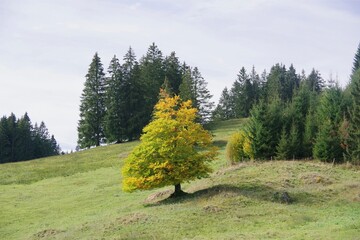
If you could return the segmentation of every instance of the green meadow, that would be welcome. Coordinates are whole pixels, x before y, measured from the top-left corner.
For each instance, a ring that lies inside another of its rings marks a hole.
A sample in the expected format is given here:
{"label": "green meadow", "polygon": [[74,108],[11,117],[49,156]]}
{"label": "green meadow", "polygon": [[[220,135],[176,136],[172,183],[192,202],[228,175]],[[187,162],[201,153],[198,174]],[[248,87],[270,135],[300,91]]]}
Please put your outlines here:
{"label": "green meadow", "polygon": [[[215,124],[210,127],[214,137],[214,142],[220,149],[218,160],[213,164],[214,171],[209,178],[203,179],[183,184],[183,189],[190,194],[178,199],[167,199],[174,187],[169,187],[132,193],[121,192],[121,175],[120,170],[124,159],[138,142],[125,143],[92,149],[61,156],[39,159],[26,162],[0,164],[0,239],[360,239],[360,168],[349,165],[338,165],[326,164],[315,161],[284,161],[246,162],[231,166],[227,164],[225,157],[225,148],[228,137],[243,125],[244,120],[232,120]],[[290,204],[282,203],[276,194],[287,192],[292,200]]]}

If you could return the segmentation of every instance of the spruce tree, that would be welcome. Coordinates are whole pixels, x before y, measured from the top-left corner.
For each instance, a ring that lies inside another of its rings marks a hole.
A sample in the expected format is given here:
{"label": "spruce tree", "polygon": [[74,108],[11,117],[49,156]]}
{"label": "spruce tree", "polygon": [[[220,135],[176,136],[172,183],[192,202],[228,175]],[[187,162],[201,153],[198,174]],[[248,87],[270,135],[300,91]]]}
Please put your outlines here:
{"label": "spruce tree", "polygon": [[319,94],[323,89],[325,84],[323,79],[318,71],[314,69],[313,68],[310,74],[306,80],[307,83],[311,91],[315,92]]}
{"label": "spruce tree", "polygon": [[337,87],[326,90],[322,96],[321,99],[317,115],[317,119],[320,121],[319,125],[319,129],[316,137],[316,141],[314,147],[314,157],[315,157],[323,161],[332,162],[332,161],[341,162],[343,159],[343,155],[344,151],[341,147],[341,142],[339,130],[340,125],[343,115],[340,108],[342,99],[341,98],[341,90]]}
{"label": "spruce tree", "polygon": [[11,162],[11,140],[9,137],[9,130],[8,121],[6,116],[3,116],[0,120],[0,163],[1,163]]}
{"label": "spruce tree", "polygon": [[182,78],[181,69],[180,63],[177,56],[175,52],[171,52],[170,56],[167,56],[164,61],[165,75],[169,82],[172,90],[175,95],[179,95],[180,91],[179,89],[181,82]]}
{"label": "spruce tree", "polygon": [[116,56],[114,56],[111,61],[108,69],[109,77],[107,78],[106,99],[105,131],[107,142],[114,142],[119,143],[127,139],[126,134],[126,111],[125,113],[126,105],[125,90],[121,66]]}
{"label": "spruce tree", "polygon": [[286,131],[285,127],[283,127],[280,138],[279,142],[276,148],[276,158],[279,160],[287,160],[291,154],[291,147],[289,142],[288,135]]}
{"label": "spruce tree", "polygon": [[353,65],[351,77],[352,79],[352,77],[355,73],[360,67],[360,42],[357,49],[357,53],[356,51],[353,62]]}
{"label": "spruce tree", "polygon": [[225,87],[220,97],[219,102],[213,113],[213,119],[218,120],[227,120],[233,118],[233,113],[231,105],[231,98],[228,90],[227,87]]}
{"label": "spruce tree", "polygon": [[202,124],[206,123],[210,121],[212,111],[214,106],[214,102],[211,101],[212,96],[207,88],[207,83],[201,74],[197,67],[195,67],[192,71],[192,90],[194,98],[194,99],[191,100],[194,101],[194,105],[198,110],[198,114],[200,118],[200,120]]}
{"label": "spruce tree", "polygon": [[189,67],[188,69],[186,69],[182,75],[182,82],[179,87],[179,95],[183,101],[191,100],[194,106],[194,108],[196,103],[195,98],[195,96],[193,90],[193,82],[191,70]]}
{"label": "spruce tree", "polygon": [[149,119],[146,116],[147,113],[145,105],[145,91],[144,86],[141,82],[140,75],[140,68],[138,63],[134,52],[130,46],[128,51],[123,58],[124,62],[122,66],[124,87],[125,89],[124,94],[125,92],[126,106],[125,113],[127,117],[126,120],[126,134],[129,141],[139,138],[143,127]]}
{"label": "spruce tree", "polygon": [[360,69],[357,69],[352,76],[351,82],[352,86],[351,90],[352,100],[353,102],[350,117],[349,134],[348,147],[347,145],[348,150],[347,150],[349,157],[353,163],[358,164],[360,164]]}
{"label": "spruce tree", "polygon": [[20,136],[17,152],[18,158],[21,160],[28,160],[33,158],[34,152],[34,147],[32,143],[32,130],[33,132],[31,121],[27,113],[25,113],[23,117],[19,119],[18,124],[18,132],[21,137]]}
{"label": "spruce tree", "polygon": [[78,143],[81,148],[89,148],[92,146],[99,146],[105,140],[104,131],[105,102],[105,94],[106,84],[105,75],[103,71],[103,66],[100,58],[97,53],[95,53],[86,76],[86,80],[84,86],[83,92],[81,96],[80,113],[80,119],[78,125]]}
{"label": "spruce tree", "polygon": [[146,55],[141,58],[139,66],[140,68],[140,75],[141,81],[145,88],[144,95],[146,116],[145,116],[147,120],[144,122],[148,123],[150,121],[154,105],[155,105],[158,100],[157,96],[158,96],[161,86],[164,81],[165,75],[164,59],[162,53],[154,42],[148,49]]}

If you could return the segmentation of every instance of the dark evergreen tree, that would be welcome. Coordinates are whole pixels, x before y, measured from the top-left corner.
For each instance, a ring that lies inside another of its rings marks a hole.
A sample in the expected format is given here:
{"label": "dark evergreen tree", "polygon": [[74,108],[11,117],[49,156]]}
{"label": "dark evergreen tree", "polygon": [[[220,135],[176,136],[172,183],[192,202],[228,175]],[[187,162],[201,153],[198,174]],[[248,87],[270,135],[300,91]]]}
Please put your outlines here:
{"label": "dark evergreen tree", "polygon": [[252,86],[252,103],[254,104],[259,101],[262,95],[263,88],[263,84],[261,81],[259,76],[256,71],[254,65],[253,67],[249,77],[250,78],[250,82]]}
{"label": "dark evergreen tree", "polygon": [[354,57],[353,64],[352,72],[351,77],[352,79],[352,77],[355,73],[360,67],[360,42],[357,49],[357,50]]}
{"label": "dark evergreen tree", "polygon": [[357,69],[352,76],[351,82],[352,88],[351,86],[352,104],[352,108],[350,113],[349,136],[347,147],[348,158],[355,164],[360,164],[360,69]]}
{"label": "dark evergreen tree", "polygon": [[249,115],[251,107],[252,107],[253,99],[253,89],[250,78],[249,77],[244,67],[242,67],[239,72],[235,81],[231,89],[231,96],[233,103],[232,102],[234,112],[234,116],[237,118],[242,117],[246,117]]}
{"label": "dark evergreen tree", "polygon": [[306,158],[312,158],[313,152],[313,147],[315,142],[315,138],[317,133],[317,128],[316,119],[314,113],[311,111],[309,111],[305,119],[305,128],[303,142],[303,157]]}
{"label": "dark evergreen tree", "polygon": [[196,99],[193,90],[193,84],[192,73],[190,68],[189,68],[185,70],[184,71],[182,75],[182,82],[179,87],[179,94],[181,98],[183,101],[190,100],[194,103],[193,104],[194,108],[196,105]]}
{"label": "dark evergreen tree", "polygon": [[191,88],[193,93],[194,99],[193,98],[194,105],[198,110],[198,114],[200,118],[201,123],[203,124],[209,122],[211,118],[212,111],[214,106],[214,102],[211,101],[212,96],[207,88],[207,83],[201,74],[197,67],[195,67],[192,71],[192,86]]}
{"label": "dark evergreen tree", "polygon": [[[25,114],[18,122],[18,127],[19,141],[17,151],[17,155],[19,160],[28,160],[33,158],[34,154],[34,147],[32,141],[33,141],[31,132],[33,131],[31,121],[27,113],[25,113]],[[57,149],[58,151],[58,146],[54,146],[56,147],[51,150],[54,150],[54,154]]]}
{"label": "dark evergreen tree", "polygon": [[177,56],[176,58],[176,56],[175,52],[173,52],[168,56],[166,57],[164,63],[165,75],[169,82],[172,90],[175,95],[179,95],[180,91],[179,89],[182,79],[181,68],[180,63]]}
{"label": "dark evergreen tree", "polygon": [[318,71],[314,69],[313,68],[310,74],[306,80],[306,82],[311,90],[317,93],[320,93],[323,89],[325,84],[323,79]]}
{"label": "dark evergreen tree", "polygon": [[251,116],[246,128],[247,135],[249,136],[253,151],[255,159],[268,159],[272,158],[276,156],[276,148],[278,145],[281,134],[282,128],[282,112],[283,110],[282,105],[279,99],[273,99],[272,103],[266,104],[261,100],[251,111]]}
{"label": "dark evergreen tree", "polygon": [[145,92],[144,90],[145,109],[146,125],[150,121],[153,109],[158,100],[157,96],[158,96],[162,83],[164,82],[165,76],[164,59],[162,53],[157,46],[153,43],[148,49],[146,55],[140,59],[140,75],[141,81],[144,86]]}
{"label": "dark evergreen tree", "polygon": [[148,119],[145,103],[145,91],[144,86],[141,82],[140,75],[140,68],[138,63],[134,52],[130,46],[128,51],[124,57],[124,62],[122,66],[125,91],[126,106],[125,113],[127,117],[126,122],[126,134],[129,141],[139,138],[142,130],[149,118]]}
{"label": "dark evergreen tree", "polygon": [[284,65],[276,64],[271,69],[269,74],[267,78],[266,87],[266,96],[268,100],[266,101],[271,101],[271,99],[278,98],[279,98],[283,101],[287,101],[287,97],[284,90],[285,86],[286,78],[286,69]]}
{"label": "dark evergreen tree", "polygon": [[107,78],[106,101],[105,129],[106,138],[108,142],[114,142],[119,143],[127,139],[126,132],[126,118],[127,118],[125,110],[126,108],[126,100],[125,95],[126,89],[123,80],[123,76],[121,66],[116,56],[114,56],[111,61],[108,69],[109,77]]}
{"label": "dark evergreen tree", "polygon": [[223,91],[219,100],[219,102],[213,113],[213,119],[218,120],[226,120],[230,119],[234,117],[232,108],[231,103],[231,98],[228,90],[226,86]]}
{"label": "dark evergreen tree", "polygon": [[32,125],[30,119],[27,113],[21,118],[17,119],[13,113],[8,117],[5,116],[0,119],[0,163],[23,161],[48,156],[56,155],[60,153],[60,148],[54,137],[50,138],[44,123],[42,123],[39,128],[36,123],[34,128]]}
{"label": "dark evergreen tree", "polygon": [[78,143],[81,148],[89,148],[92,146],[98,146],[105,141],[104,128],[105,104],[105,97],[106,81],[101,60],[97,53],[96,53],[93,58],[86,76],[86,80],[84,86],[83,92],[81,97],[80,112],[80,119],[78,125]]}
{"label": "dark evergreen tree", "polygon": [[276,148],[276,158],[279,160],[287,160],[291,154],[291,147],[289,141],[289,137],[285,128],[286,127],[283,127],[280,138],[279,142]]}
{"label": "dark evergreen tree", "polygon": [[9,137],[9,130],[8,121],[6,116],[3,116],[0,120],[0,163],[12,162],[11,153],[11,140]]}
{"label": "dark evergreen tree", "polygon": [[344,151],[341,147],[341,140],[339,130],[340,125],[343,115],[341,109],[341,103],[342,99],[341,92],[340,88],[337,87],[326,90],[322,96],[321,99],[317,115],[317,119],[320,121],[319,128],[316,138],[316,141],[314,147],[314,157],[315,157],[323,161],[332,162],[332,161],[341,162],[343,159],[343,155]]}

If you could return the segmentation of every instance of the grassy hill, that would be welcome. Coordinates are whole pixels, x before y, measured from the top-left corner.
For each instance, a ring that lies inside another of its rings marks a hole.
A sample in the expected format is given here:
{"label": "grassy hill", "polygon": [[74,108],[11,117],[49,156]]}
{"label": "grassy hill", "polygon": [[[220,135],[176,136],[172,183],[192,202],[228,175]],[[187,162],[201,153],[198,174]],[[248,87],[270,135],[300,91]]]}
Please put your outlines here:
{"label": "grassy hill", "polygon": [[[242,125],[242,120],[233,120],[214,125],[212,130],[215,137],[215,144],[222,148],[219,160],[214,163],[214,172],[211,177],[184,184],[184,190],[191,194],[179,200],[167,200],[166,197],[171,193],[172,187],[133,193],[125,193],[121,191],[121,178],[120,171],[122,160],[138,142],[102,147],[62,156],[40,159],[33,161],[0,165],[0,239],[360,239],[360,169],[348,166],[334,166],[317,162],[292,161],[248,162],[233,166],[227,166],[224,156],[224,150],[228,136]],[[282,204],[275,193],[287,191],[293,200],[292,204]]]}

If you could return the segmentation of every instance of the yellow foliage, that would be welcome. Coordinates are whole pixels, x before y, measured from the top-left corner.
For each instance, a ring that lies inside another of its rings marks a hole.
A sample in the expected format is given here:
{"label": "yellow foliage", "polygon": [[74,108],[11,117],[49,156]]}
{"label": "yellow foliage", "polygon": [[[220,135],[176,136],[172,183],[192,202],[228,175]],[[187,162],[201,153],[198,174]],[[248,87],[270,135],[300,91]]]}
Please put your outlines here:
{"label": "yellow foliage", "polygon": [[251,160],[253,155],[252,152],[251,143],[249,138],[245,133],[245,132],[241,130],[241,131],[235,133],[231,135],[228,141],[226,148],[226,156],[228,160],[231,164],[249,159],[250,158]]}
{"label": "yellow foliage", "polygon": [[144,133],[141,138],[141,143],[132,152],[126,160],[122,170],[123,178],[123,190],[130,192],[139,189],[149,189],[169,185],[173,185],[198,178],[205,177],[212,171],[208,163],[216,158],[217,152],[217,148],[212,145],[212,139],[211,134],[195,121],[197,110],[192,107],[191,101],[182,102],[179,96],[171,97],[167,96],[160,99],[155,108],[153,119],[143,130]]}

